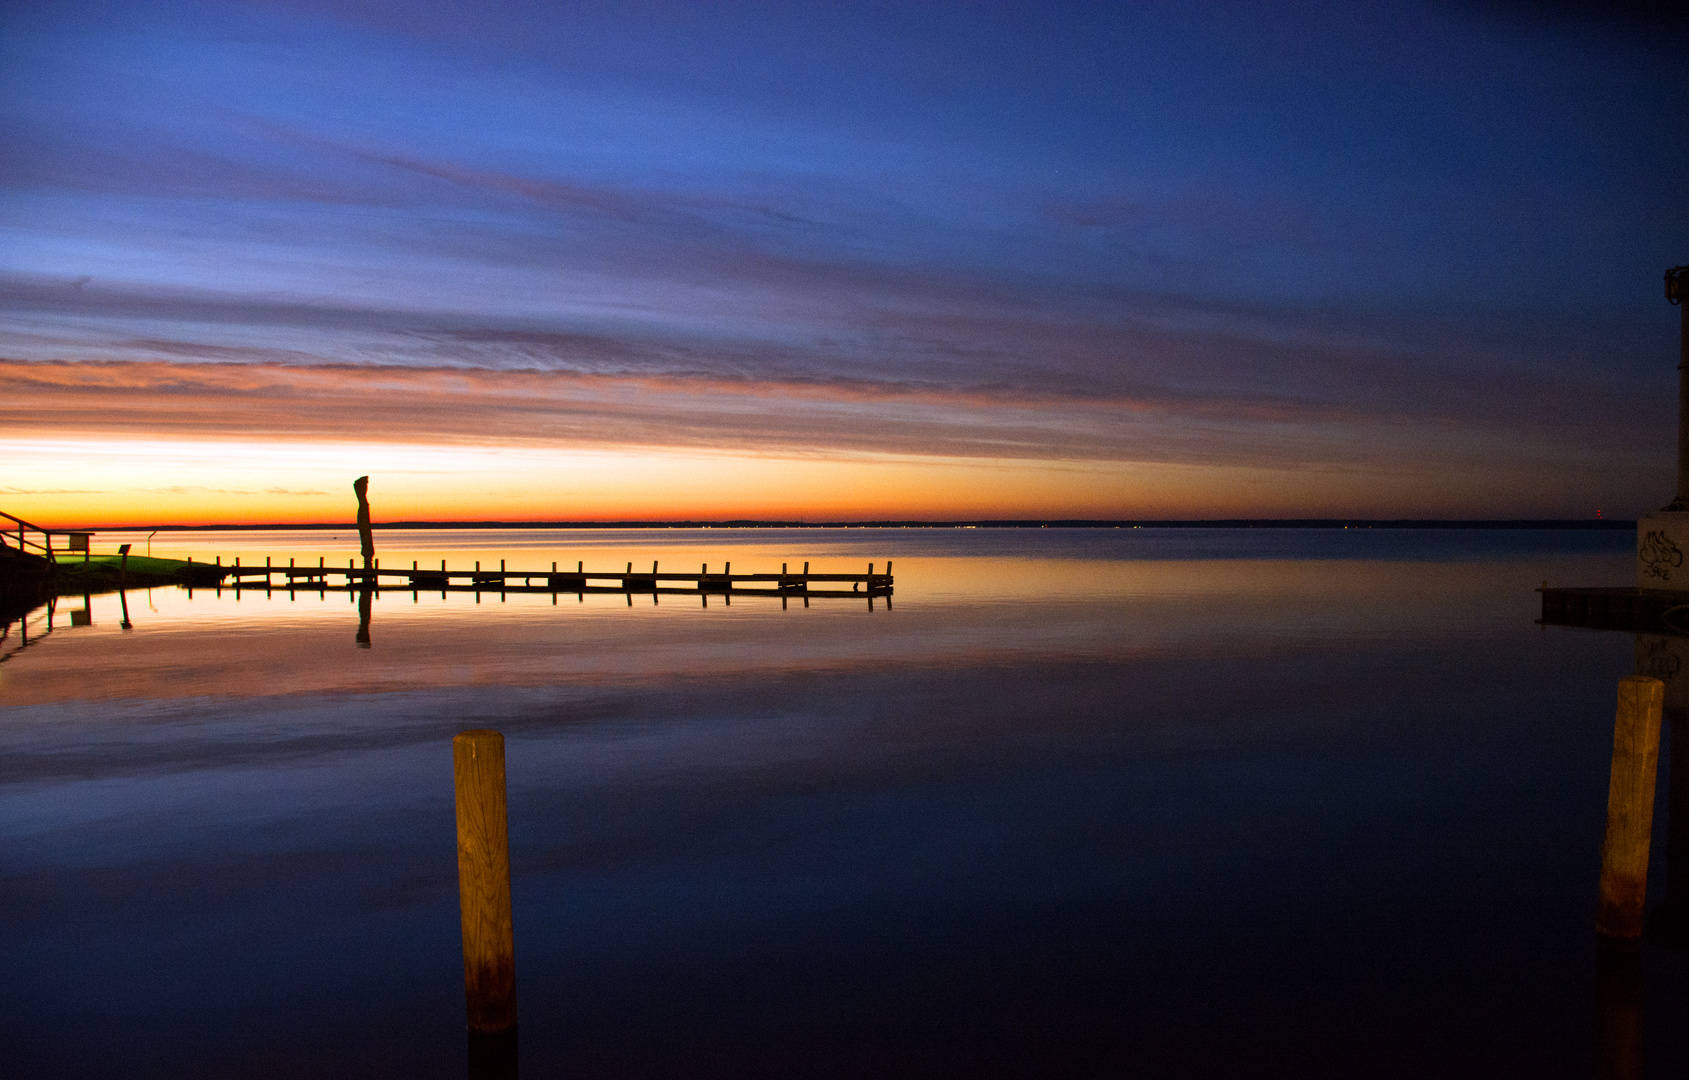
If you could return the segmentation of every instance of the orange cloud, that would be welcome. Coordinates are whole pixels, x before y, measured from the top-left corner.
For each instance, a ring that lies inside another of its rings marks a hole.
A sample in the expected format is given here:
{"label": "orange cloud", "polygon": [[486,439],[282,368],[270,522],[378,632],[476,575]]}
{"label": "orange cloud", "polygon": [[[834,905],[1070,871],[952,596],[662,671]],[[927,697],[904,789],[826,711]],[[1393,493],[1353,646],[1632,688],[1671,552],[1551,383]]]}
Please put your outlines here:
{"label": "orange cloud", "polygon": [[1225,451],[1209,437],[1207,452],[1183,445],[1173,430],[1132,431],[1132,424],[1164,425],[1168,419],[1205,417],[1244,425],[1290,419],[1286,410],[1262,402],[1206,403],[1178,409],[1170,402],[1120,397],[1091,399],[850,380],[761,380],[720,376],[600,374],[434,367],[141,362],[117,363],[0,362],[0,385],[7,390],[0,418],[11,433],[50,436],[110,435],[231,439],[325,438],[367,441],[532,445],[630,445],[836,454],[886,453],[998,458],[1113,460],[1186,460]]}

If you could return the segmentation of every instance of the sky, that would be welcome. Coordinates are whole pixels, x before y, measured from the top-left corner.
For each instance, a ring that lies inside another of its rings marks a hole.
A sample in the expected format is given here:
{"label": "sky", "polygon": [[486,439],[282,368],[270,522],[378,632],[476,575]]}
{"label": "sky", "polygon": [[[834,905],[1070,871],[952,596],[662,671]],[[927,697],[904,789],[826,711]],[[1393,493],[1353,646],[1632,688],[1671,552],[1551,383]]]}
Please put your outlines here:
{"label": "sky", "polygon": [[1669,5],[1477,3],[1269,4],[550,4],[505,2],[1,3],[0,25],[0,510],[47,526],[349,520],[352,478],[368,473],[375,520],[527,520],[1364,517],[1634,517],[1673,496],[1679,312],[1663,300],[1662,271],[1689,261],[1689,22]]}

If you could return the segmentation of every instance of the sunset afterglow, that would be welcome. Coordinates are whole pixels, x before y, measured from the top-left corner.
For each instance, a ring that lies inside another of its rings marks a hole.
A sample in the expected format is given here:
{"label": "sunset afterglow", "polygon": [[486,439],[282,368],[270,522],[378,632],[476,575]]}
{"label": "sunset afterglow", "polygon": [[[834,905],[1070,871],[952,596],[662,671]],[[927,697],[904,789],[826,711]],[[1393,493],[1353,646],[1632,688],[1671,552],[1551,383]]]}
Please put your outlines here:
{"label": "sunset afterglow", "polygon": [[9,7],[0,55],[7,151],[0,182],[0,414],[9,448],[0,508],[49,525],[342,520],[352,477],[371,474],[377,520],[1070,517],[1617,517],[1651,509],[1670,482],[1674,327],[1657,294],[1659,269],[1682,259],[1689,223],[1669,183],[1687,155],[1680,64],[1631,25],[1526,24],[1502,11],[1380,6],[1365,27],[1337,9],[1286,18],[1253,7],[891,8],[477,6],[291,3]]}

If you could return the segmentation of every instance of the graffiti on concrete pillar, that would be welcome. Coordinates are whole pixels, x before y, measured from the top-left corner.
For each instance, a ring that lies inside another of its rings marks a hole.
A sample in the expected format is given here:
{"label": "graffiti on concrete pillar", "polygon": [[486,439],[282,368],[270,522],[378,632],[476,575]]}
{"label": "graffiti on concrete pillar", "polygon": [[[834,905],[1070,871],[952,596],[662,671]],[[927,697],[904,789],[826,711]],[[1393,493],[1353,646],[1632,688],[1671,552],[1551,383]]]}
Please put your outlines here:
{"label": "graffiti on concrete pillar", "polygon": [[1653,530],[1646,533],[1639,548],[1639,557],[1646,575],[1669,581],[1672,570],[1683,566],[1683,552],[1663,531]]}

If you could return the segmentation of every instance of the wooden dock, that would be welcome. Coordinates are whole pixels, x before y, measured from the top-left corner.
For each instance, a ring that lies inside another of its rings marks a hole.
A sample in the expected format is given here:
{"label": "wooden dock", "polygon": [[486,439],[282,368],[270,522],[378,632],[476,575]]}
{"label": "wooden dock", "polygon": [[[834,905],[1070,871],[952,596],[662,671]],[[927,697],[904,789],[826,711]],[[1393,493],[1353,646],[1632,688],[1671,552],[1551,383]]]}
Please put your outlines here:
{"label": "wooden dock", "polygon": [[1689,635],[1689,592],[1618,587],[1586,587],[1552,588],[1544,586],[1537,590],[1541,596],[1541,613],[1540,624],[1661,634]]}
{"label": "wooden dock", "polygon": [[233,580],[216,588],[259,589],[266,591],[342,592],[385,591],[491,593],[590,594],[711,595],[822,598],[891,598],[893,590],[892,562],[886,562],[884,573],[876,573],[872,562],[864,573],[811,573],[807,561],[799,573],[783,564],[779,573],[732,573],[730,561],[714,573],[706,562],[698,571],[661,571],[657,561],[648,573],[628,562],[623,571],[587,570],[581,561],[573,571],[556,567],[542,571],[507,569],[502,559],[497,570],[483,568],[478,561],[473,568],[421,567],[414,561],[409,569],[382,568],[376,559],[371,567],[360,567],[351,559],[346,567],[330,566],[320,557],[317,566],[298,566],[293,558],[284,567],[267,558],[264,565],[214,564],[219,579]]}

